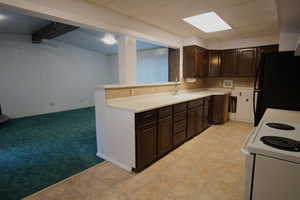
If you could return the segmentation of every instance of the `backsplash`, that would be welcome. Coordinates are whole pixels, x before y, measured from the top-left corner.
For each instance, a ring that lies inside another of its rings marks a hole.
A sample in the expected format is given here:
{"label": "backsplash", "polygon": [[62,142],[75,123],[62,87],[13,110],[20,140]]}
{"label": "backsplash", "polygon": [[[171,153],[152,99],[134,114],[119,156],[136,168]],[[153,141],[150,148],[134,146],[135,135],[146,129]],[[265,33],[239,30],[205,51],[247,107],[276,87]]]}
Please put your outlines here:
{"label": "backsplash", "polygon": [[[150,94],[165,92],[170,92],[174,91],[174,85],[165,85],[161,84],[163,85],[138,86],[134,86],[123,88],[106,88],[105,90],[107,99],[119,98],[123,97],[136,96]],[[254,78],[203,78],[201,79],[195,79],[194,82],[189,82],[183,81],[183,83],[179,86],[178,87],[179,90],[187,90],[199,88],[223,88],[223,80],[233,80],[234,87],[253,87]]]}
{"label": "backsplash", "polygon": [[233,80],[233,83],[234,87],[253,87],[254,82],[254,78],[250,77],[246,77],[244,78],[204,78],[203,81],[206,88],[223,88],[223,80]]}

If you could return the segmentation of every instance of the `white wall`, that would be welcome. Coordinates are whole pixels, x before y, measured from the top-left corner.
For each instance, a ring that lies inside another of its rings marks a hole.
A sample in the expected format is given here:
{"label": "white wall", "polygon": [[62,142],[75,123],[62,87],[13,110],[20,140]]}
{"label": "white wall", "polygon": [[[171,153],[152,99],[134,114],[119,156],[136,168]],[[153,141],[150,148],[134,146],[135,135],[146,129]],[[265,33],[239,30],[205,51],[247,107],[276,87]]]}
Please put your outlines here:
{"label": "white wall", "polygon": [[299,36],[300,38],[300,33],[292,33],[284,32],[280,32],[279,41],[279,51],[294,51],[296,49],[296,45],[298,38]]}
{"label": "white wall", "polygon": [[[141,50],[137,51],[137,55],[136,76],[137,84],[149,83],[153,83],[168,82],[168,48],[158,48],[160,49],[155,49]],[[110,55],[108,61],[109,59],[109,64],[111,67],[113,71],[113,73],[118,73],[118,56],[116,55]]]}
{"label": "white wall", "polygon": [[[19,117],[59,111],[86,107],[94,105],[94,90],[96,85],[116,83],[118,77],[116,70],[109,66],[109,60],[107,56],[95,52],[80,48],[56,41],[54,46],[47,46],[44,44],[31,44],[31,36],[23,35],[8,35],[0,34],[0,102],[3,108],[3,111],[12,117]],[[54,105],[49,105],[54,102]]]}
{"label": "white wall", "polygon": [[168,48],[160,48],[156,49],[152,49],[140,51],[137,52],[137,83],[139,84],[152,83],[161,83],[168,82]]}
{"label": "white wall", "polygon": [[213,41],[207,42],[207,45],[208,49],[222,49],[241,48],[255,46],[260,46],[274,44],[278,44],[279,40],[279,37],[276,35],[272,36],[259,37],[251,38],[247,38],[236,40],[217,41]]}

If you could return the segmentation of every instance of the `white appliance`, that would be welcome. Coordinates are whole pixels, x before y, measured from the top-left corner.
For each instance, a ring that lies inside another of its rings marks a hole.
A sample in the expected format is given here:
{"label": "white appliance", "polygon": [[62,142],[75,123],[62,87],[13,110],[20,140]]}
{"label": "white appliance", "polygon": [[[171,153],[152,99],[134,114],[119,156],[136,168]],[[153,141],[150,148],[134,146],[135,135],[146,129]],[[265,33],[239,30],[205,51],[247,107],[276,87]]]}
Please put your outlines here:
{"label": "white appliance", "polygon": [[253,88],[247,87],[235,87],[233,91],[232,89],[231,96],[237,97],[236,109],[236,113],[230,113],[230,119],[232,120],[248,122],[254,122],[253,105]]}
{"label": "white appliance", "polygon": [[246,140],[241,150],[246,156],[245,199],[246,200],[300,200],[300,124],[284,122],[285,121],[261,121],[258,127],[253,130]]}

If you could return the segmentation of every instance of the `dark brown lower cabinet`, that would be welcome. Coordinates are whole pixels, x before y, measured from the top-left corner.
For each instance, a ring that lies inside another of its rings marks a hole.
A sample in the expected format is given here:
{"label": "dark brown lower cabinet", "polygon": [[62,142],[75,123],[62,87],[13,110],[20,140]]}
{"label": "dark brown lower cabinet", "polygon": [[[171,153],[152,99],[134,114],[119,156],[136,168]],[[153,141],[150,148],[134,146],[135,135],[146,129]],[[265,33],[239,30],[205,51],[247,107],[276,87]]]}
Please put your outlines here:
{"label": "dark brown lower cabinet", "polygon": [[229,95],[215,95],[211,97],[211,107],[209,111],[209,122],[212,124],[221,124],[227,121],[229,117],[229,111],[228,113],[229,105]]}
{"label": "dark brown lower cabinet", "polygon": [[158,123],[158,134],[157,132],[158,140],[158,156],[161,156],[168,152],[172,149],[172,145],[173,141],[172,134],[173,120],[171,116],[163,119],[160,119]]}
{"label": "dark brown lower cabinet", "polygon": [[204,130],[204,122],[203,124],[204,118],[204,108],[202,104],[201,106],[197,107],[197,118],[196,123],[197,121],[196,126],[196,134],[198,134]]}
{"label": "dark brown lower cabinet", "polygon": [[186,131],[182,131],[180,132],[174,133],[173,136],[173,143],[174,147],[175,147],[181,144],[186,141]]}
{"label": "dark brown lower cabinet", "polygon": [[136,128],[135,135],[136,133],[136,166],[135,170],[136,172],[140,171],[170,151],[201,132],[208,127],[208,118],[213,122],[221,123],[224,122],[228,119],[228,107],[229,95],[214,95],[216,96],[202,98],[185,103],[181,103],[173,106],[169,106],[158,109],[136,114],[135,118]]}
{"label": "dark brown lower cabinet", "polygon": [[187,119],[187,103],[182,103],[173,106],[173,146],[176,147],[178,146],[186,141],[186,137]]}
{"label": "dark brown lower cabinet", "polygon": [[192,108],[188,110],[188,115],[187,132],[187,138],[190,138],[196,135],[201,132],[204,128],[203,119],[204,116],[203,111],[203,104],[197,107]]}
{"label": "dark brown lower cabinet", "polygon": [[209,119],[209,115],[210,103],[210,99],[212,98],[208,97],[205,97],[204,100],[204,112],[203,123],[204,129],[208,128],[209,126],[209,122],[208,124]]}
{"label": "dark brown lower cabinet", "polygon": [[139,171],[156,160],[157,156],[157,125],[156,121],[145,125],[141,125],[136,127],[136,171]]}

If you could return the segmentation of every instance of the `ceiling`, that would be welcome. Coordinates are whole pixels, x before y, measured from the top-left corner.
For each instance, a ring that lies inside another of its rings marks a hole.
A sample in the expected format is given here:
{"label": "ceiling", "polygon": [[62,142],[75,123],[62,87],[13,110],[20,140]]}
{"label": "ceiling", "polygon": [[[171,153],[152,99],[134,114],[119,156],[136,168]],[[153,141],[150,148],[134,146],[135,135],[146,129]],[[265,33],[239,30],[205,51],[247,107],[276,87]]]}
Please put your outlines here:
{"label": "ceiling", "polygon": [[[118,45],[108,45],[104,44],[101,40],[107,32],[103,30],[103,32],[89,30],[80,28],[74,31],[69,32],[54,39],[53,40],[62,42],[70,44],[77,47],[99,52],[107,55],[116,54],[118,51]],[[21,34],[30,35],[36,31],[52,22],[50,21],[10,11],[0,8],[0,33],[11,34]],[[140,50],[150,49],[157,48],[161,48],[162,46],[138,40],[137,43],[137,49]],[[121,35],[113,34],[117,37]]]}
{"label": "ceiling", "polygon": [[300,10],[299,12],[300,5],[300,1],[298,0],[277,0],[277,6],[279,18],[280,31],[286,32],[299,33],[300,33]]}
{"label": "ceiling", "polygon": [[[195,36],[209,40],[222,40],[237,39],[253,37],[276,35],[278,34],[278,23],[276,5],[275,0],[146,0],[148,1],[140,0],[85,0],[91,2],[98,6],[108,8],[121,14],[126,15],[155,26],[161,29],[172,33],[182,37],[190,37]],[[229,24],[234,28],[229,30],[212,33],[205,33],[181,20],[184,18],[210,11],[214,11]]]}

